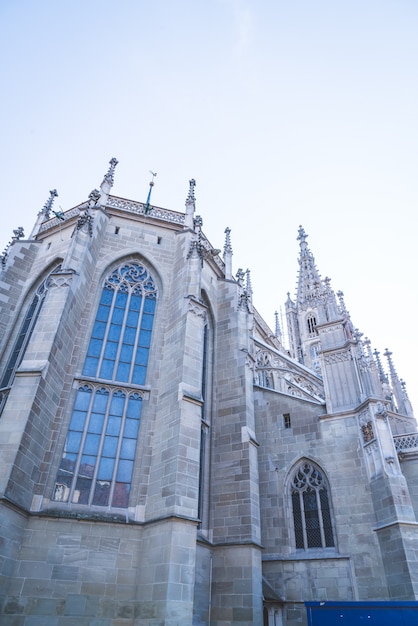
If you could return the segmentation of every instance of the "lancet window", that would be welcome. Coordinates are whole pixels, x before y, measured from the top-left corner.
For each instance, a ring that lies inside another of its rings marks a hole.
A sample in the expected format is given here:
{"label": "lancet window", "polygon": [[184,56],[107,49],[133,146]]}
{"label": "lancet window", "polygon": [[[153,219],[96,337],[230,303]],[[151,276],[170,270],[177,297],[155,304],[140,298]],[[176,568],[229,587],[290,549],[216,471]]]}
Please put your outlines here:
{"label": "lancet window", "polygon": [[312,463],[304,461],[295,469],[291,482],[291,495],[296,549],[303,549],[332,547],[335,545],[332,524],[330,505],[329,487],[326,478],[320,469]]}
{"label": "lancet window", "polygon": [[[20,328],[10,356],[8,360],[0,382],[0,415],[2,414],[16,371],[22,361],[30,339],[34,329],[47,293],[49,281],[49,275],[38,287],[30,303]],[[56,267],[54,271],[58,271],[60,267]]]}
{"label": "lancet window", "polygon": [[310,314],[309,314],[307,318],[307,322],[308,332],[310,336],[315,336],[316,334],[316,327],[317,323],[316,318],[312,313]]}
{"label": "lancet window", "polygon": [[[138,263],[125,263],[114,270],[105,279],[83,369],[83,379],[78,389],[54,491],[53,498],[57,501],[91,505],[126,508],[128,504],[140,421],[143,394],[137,387],[145,384],[157,294],[156,286],[148,270]],[[125,383],[119,388],[118,383]]]}

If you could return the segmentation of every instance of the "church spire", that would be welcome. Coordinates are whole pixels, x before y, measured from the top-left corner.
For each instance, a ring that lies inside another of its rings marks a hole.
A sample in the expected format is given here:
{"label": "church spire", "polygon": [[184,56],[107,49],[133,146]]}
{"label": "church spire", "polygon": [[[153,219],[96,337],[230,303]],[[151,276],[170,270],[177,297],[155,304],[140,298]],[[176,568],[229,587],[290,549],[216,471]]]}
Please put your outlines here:
{"label": "church spire", "polygon": [[317,298],[322,289],[321,278],[316,266],[314,257],[309,248],[306,240],[308,236],[302,226],[299,226],[298,235],[297,239],[300,243],[299,267],[300,265],[297,292],[297,301],[299,305],[307,305]]}

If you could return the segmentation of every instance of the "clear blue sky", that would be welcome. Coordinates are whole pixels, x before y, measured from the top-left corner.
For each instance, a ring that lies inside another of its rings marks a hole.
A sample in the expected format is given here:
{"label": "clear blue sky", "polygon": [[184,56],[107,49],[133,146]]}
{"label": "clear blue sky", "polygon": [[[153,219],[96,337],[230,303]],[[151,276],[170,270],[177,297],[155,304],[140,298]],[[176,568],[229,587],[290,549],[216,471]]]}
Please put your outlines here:
{"label": "clear blue sky", "polygon": [[274,312],[295,289],[298,257],[297,229],[301,223],[310,236],[308,241],[323,277],[330,275],[335,290],[342,289],[354,322],[378,350],[391,349],[399,375],[404,378],[418,415],[417,336],[415,315],[418,310],[415,248],[418,198],[418,3],[414,0],[133,0],[109,1],[3,0],[0,5],[1,140],[0,168],[2,185],[1,251],[17,226],[23,225],[27,236],[51,189],[58,189],[56,204],[66,210],[82,201],[101,181],[112,156],[119,158],[113,194],[145,201],[151,169],[158,173],[152,199],[156,205],[183,211],[190,177],[196,178],[197,211],[203,218],[204,230],[215,247],[223,248],[225,226],[231,227],[235,267],[251,268],[255,305],[273,328]]}

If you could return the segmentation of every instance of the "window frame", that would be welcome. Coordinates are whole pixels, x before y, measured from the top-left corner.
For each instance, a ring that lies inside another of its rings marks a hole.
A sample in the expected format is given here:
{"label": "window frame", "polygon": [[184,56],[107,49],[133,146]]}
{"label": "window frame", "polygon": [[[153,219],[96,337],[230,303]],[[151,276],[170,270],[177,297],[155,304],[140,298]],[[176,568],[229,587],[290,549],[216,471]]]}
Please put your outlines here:
{"label": "window frame", "polygon": [[[293,541],[295,549],[299,551],[324,550],[336,550],[336,541],[335,522],[332,507],[332,501],[329,481],[323,469],[316,463],[309,459],[301,459],[293,468],[289,475],[288,486],[288,495],[290,507],[290,513],[293,531]],[[309,524],[307,521],[305,501],[309,500],[303,495],[308,493],[312,498],[314,494],[316,506],[310,509]],[[309,472],[304,472],[306,480],[303,485],[295,486],[296,475],[307,466],[311,468]],[[319,530],[320,543],[315,539],[315,535]],[[300,509],[295,512],[295,505],[296,501]],[[325,493],[326,501],[321,495]],[[316,516],[311,513],[317,512]]]}

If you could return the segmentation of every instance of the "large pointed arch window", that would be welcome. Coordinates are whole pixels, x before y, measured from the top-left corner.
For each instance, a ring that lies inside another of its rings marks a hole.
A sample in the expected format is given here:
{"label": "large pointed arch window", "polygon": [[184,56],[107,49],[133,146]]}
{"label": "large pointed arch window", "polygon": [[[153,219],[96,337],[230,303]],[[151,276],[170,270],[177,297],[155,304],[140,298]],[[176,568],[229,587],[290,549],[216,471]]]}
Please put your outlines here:
{"label": "large pointed arch window", "polygon": [[294,471],[291,482],[291,495],[296,549],[303,549],[332,547],[335,545],[332,525],[329,490],[328,482],[320,469],[312,463],[303,460]]}
{"label": "large pointed arch window", "polygon": [[143,393],[137,388],[145,384],[157,293],[156,286],[148,270],[138,263],[125,263],[114,270],[105,279],[82,374],[83,378],[79,385],[62,458],[55,485],[53,500],[80,504],[126,508],[128,504],[140,421]]}

